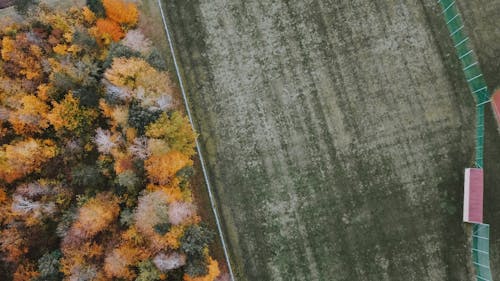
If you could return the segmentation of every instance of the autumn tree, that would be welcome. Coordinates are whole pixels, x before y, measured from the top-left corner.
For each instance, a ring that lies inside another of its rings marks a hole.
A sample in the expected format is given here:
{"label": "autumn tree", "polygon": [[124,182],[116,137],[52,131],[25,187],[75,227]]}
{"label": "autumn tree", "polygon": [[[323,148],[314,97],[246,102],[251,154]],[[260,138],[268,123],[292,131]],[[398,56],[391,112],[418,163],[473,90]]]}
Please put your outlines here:
{"label": "autumn tree", "polygon": [[141,262],[138,264],[139,274],[136,279],[135,281],[157,281],[163,279],[164,279],[162,274],[153,263],[151,260],[148,260]]}
{"label": "autumn tree", "polygon": [[220,270],[218,266],[218,262],[210,257],[208,257],[208,262],[207,260],[208,266],[208,270],[207,268],[208,273],[205,275],[196,277],[192,277],[189,273],[184,275],[184,281],[213,281],[219,276],[220,272]]}
{"label": "autumn tree", "polygon": [[169,148],[180,152],[188,156],[191,156],[195,154],[194,148],[197,135],[192,129],[189,119],[178,112],[175,112],[170,115],[164,113],[153,123],[147,126],[146,133],[147,137],[161,139],[165,140]]}
{"label": "autumn tree", "polygon": [[77,242],[80,239],[84,239],[91,238],[99,232],[105,229],[113,222],[117,219],[120,209],[118,203],[118,199],[109,193],[99,193],[96,197],[92,198],[79,209],[77,218],[70,230],[70,232],[64,242],[71,243],[75,238]]}
{"label": "autumn tree", "polygon": [[120,0],[103,0],[102,2],[106,12],[106,16],[117,23],[129,27],[133,27],[137,24],[139,16],[139,12],[136,5],[131,2]]}
{"label": "autumn tree", "polygon": [[[189,277],[194,277],[201,276],[207,274],[207,265],[207,261],[211,261],[207,256],[207,250],[208,244],[212,241],[214,234],[206,228],[195,225],[192,225],[186,229],[182,238],[181,239],[181,249],[187,256],[187,266],[186,271]],[[214,280],[212,279],[200,279],[203,280]],[[211,275],[209,271],[207,275]]]}
{"label": "autumn tree", "polygon": [[174,225],[178,225],[184,222],[195,214],[195,207],[192,203],[186,202],[173,201],[169,206],[168,214],[169,218],[169,222]]}
{"label": "autumn tree", "polygon": [[125,34],[123,30],[118,23],[109,19],[97,19],[96,25],[97,29],[96,28],[97,32],[96,35],[107,44],[111,43],[111,41],[117,42],[125,36]]}
{"label": "autumn tree", "polygon": [[76,99],[70,91],[61,102],[52,101],[53,109],[48,113],[47,118],[52,126],[53,125],[56,130],[66,129],[65,130],[76,133],[78,135],[91,128],[94,121],[97,118],[98,114],[95,110],[82,108],[80,107],[78,99]]}
{"label": "autumn tree", "polygon": [[144,234],[150,236],[152,236],[158,231],[157,226],[161,224],[168,223],[168,196],[165,192],[161,191],[156,191],[144,195],[140,197],[137,208],[135,212],[135,224],[138,230]]}
{"label": "autumn tree", "polygon": [[145,55],[149,54],[152,48],[152,42],[146,37],[144,35],[140,30],[134,29],[136,30],[130,30],[122,41],[121,43],[125,46],[143,55]]}
{"label": "autumn tree", "polygon": [[113,149],[117,147],[122,137],[118,134],[114,134],[108,130],[104,130],[100,128],[96,129],[96,134],[94,138],[94,141],[97,147],[99,152],[106,154],[110,154],[111,153]]}
{"label": "autumn tree", "polygon": [[10,144],[4,145],[0,148],[0,178],[8,182],[12,182],[30,173],[40,171],[42,165],[57,154],[57,149],[55,143],[50,140],[41,140],[30,138]]}
{"label": "autumn tree", "polygon": [[168,203],[169,199],[167,193],[163,189],[145,194],[139,198],[137,208],[135,212],[135,225],[138,231],[146,237],[147,237],[151,248],[156,250],[165,249],[178,249],[180,246],[180,239],[184,232],[184,226],[171,225],[168,220]]}
{"label": "autumn tree", "polygon": [[141,249],[134,247],[130,245],[124,244],[119,247],[112,250],[111,253],[106,256],[104,264],[104,271],[108,277],[117,278],[121,278],[127,280],[133,280],[136,276],[135,272],[130,268],[140,261],[148,257],[147,253]]}
{"label": "autumn tree", "polygon": [[45,5],[34,7],[34,17],[27,20],[0,24],[0,276],[7,280],[45,281],[68,280],[133,280],[137,281],[174,280],[212,281],[219,268],[208,253],[211,234],[198,226],[201,219],[197,214],[188,180],[193,171],[192,167],[196,135],[182,112],[179,93],[167,69],[166,62],[137,25],[139,10],[133,0],[87,0],[87,7],[54,12]]}
{"label": "autumn tree", "polygon": [[81,244],[69,246],[64,243],[62,249],[63,256],[60,260],[60,271],[65,275],[67,280],[98,280],[103,277],[104,273],[99,270],[99,266],[94,263],[103,257],[104,251],[102,246],[94,242],[85,242]]}
{"label": "autumn tree", "polygon": [[59,212],[60,208],[66,207],[69,203],[73,194],[69,189],[65,188],[58,182],[54,180],[48,180],[42,179],[37,181],[18,185],[12,196],[10,214],[20,221],[21,218],[26,226],[31,226],[43,223],[44,220],[49,219],[54,219]]}
{"label": "autumn tree", "polygon": [[132,57],[130,58],[114,58],[111,68],[105,71],[105,78],[113,84],[117,86],[126,86],[133,90],[133,97],[139,101],[143,107],[153,110],[164,110],[171,109],[175,104],[172,95],[174,91],[174,86],[169,75],[165,72],[158,71],[141,58]]}
{"label": "autumn tree", "polygon": [[168,272],[169,270],[176,269],[185,265],[186,263],[186,256],[187,255],[176,252],[172,252],[168,254],[162,253],[159,254],[154,257],[153,262],[158,269],[163,272]]}
{"label": "autumn tree", "polygon": [[0,247],[2,260],[6,262],[13,263],[19,263],[21,259],[29,250],[27,241],[22,232],[16,227],[12,225],[8,227],[0,230]]}
{"label": "autumn tree", "polygon": [[19,265],[14,273],[13,277],[13,281],[21,281],[32,280],[38,277],[40,275],[39,274],[36,270],[35,265],[31,262],[28,261],[23,264]]}
{"label": "autumn tree", "polygon": [[11,112],[9,116],[9,121],[12,125],[14,129],[17,134],[27,134],[40,133],[44,130],[50,125],[46,117],[49,110],[49,106],[37,97],[33,95],[26,95],[21,98],[18,109]]}
{"label": "autumn tree", "polygon": [[193,161],[189,159],[189,157],[177,151],[173,150],[165,154],[159,155],[158,156],[154,155],[149,158],[145,161],[145,168],[149,179],[153,182],[164,185],[169,183],[174,177],[178,171],[185,167],[193,164]]}
{"label": "autumn tree", "polygon": [[43,77],[42,66],[41,61],[42,49],[38,46],[29,42],[27,33],[19,33],[13,38],[6,36],[2,37],[1,56],[4,62],[3,67],[4,71],[12,78],[20,78],[24,77],[29,80],[38,81]]}

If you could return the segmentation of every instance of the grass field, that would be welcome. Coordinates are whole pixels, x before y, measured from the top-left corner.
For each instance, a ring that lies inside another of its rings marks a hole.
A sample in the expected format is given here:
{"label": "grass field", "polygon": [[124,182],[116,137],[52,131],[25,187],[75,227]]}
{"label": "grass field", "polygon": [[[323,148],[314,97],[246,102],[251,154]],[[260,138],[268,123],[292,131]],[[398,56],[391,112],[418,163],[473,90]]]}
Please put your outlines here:
{"label": "grass field", "polygon": [[[334,1],[320,0],[298,1],[237,1],[167,0],[165,4],[205,151],[208,158],[239,280],[471,280],[466,228],[461,222],[463,169],[473,164],[474,103],[466,85],[435,1]],[[492,146],[498,138],[493,120],[487,115],[486,168],[497,166],[493,158],[500,153]],[[494,211],[493,203],[499,192],[492,192],[495,177],[490,173],[487,180],[489,211]],[[495,233],[495,211],[486,215]],[[493,241],[493,261],[498,260],[498,242]],[[475,21],[487,25],[478,17]]]}

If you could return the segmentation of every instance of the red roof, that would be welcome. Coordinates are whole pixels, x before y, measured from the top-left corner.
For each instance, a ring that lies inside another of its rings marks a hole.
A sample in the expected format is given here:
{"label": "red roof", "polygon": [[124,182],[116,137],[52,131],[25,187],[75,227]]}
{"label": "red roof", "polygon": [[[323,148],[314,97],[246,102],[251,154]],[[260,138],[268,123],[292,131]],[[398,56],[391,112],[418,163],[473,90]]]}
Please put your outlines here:
{"label": "red roof", "polygon": [[491,101],[492,99],[492,107],[498,124],[500,124],[500,89],[497,89],[492,96]]}
{"label": "red roof", "polygon": [[483,170],[478,168],[469,168],[465,170],[464,191],[464,203],[463,218],[464,222],[478,223],[482,223],[483,219],[483,193],[484,189],[483,182]]}

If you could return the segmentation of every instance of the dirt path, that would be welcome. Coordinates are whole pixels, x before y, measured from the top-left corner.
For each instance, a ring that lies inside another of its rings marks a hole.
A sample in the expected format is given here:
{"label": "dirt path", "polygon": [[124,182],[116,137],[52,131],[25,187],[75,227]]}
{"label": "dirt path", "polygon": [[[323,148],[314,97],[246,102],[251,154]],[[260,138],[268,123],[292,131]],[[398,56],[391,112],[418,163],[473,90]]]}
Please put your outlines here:
{"label": "dirt path", "polygon": [[239,280],[468,280],[470,276],[466,235],[461,223],[462,169],[472,163],[474,127],[473,102],[461,77],[447,42],[437,41],[438,35],[446,33],[434,0],[415,2],[358,0],[332,1],[323,0],[283,1],[168,0],[166,4],[192,104],[222,211],[234,261],[237,266]]}

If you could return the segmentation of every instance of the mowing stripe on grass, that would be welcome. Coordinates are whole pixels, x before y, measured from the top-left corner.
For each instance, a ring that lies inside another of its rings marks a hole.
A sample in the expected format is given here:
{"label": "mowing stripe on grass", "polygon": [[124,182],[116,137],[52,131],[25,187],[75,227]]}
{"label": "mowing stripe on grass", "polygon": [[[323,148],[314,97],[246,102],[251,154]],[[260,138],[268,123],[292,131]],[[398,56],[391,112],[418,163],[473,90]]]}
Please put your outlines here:
{"label": "mowing stripe on grass", "polygon": [[[469,59],[472,55],[473,51],[468,45],[468,38],[463,30],[464,26],[463,21],[459,13],[458,8],[453,0],[440,0],[437,2],[443,10],[441,14],[443,15],[456,51],[458,59],[461,61],[465,77],[470,77],[466,71],[475,66],[475,76],[467,79],[468,86],[476,102],[476,123],[475,166],[479,168],[483,167],[484,123],[484,105],[490,101],[490,94],[477,61],[472,63]],[[472,243],[472,262],[475,268],[475,274],[478,281],[491,281],[492,277],[490,269],[489,250],[489,225],[485,224],[473,224]],[[461,54],[459,48],[467,50],[464,54]]]}
{"label": "mowing stripe on grass", "polygon": [[[212,210],[215,218],[219,236],[223,249],[231,280],[236,281],[233,273],[231,264],[229,258],[228,252],[221,225],[218,211],[216,207],[215,201],[210,183],[208,177],[208,175],[203,156],[200,147],[198,139],[195,139],[196,147],[203,173],[205,182],[207,189]],[[191,125],[194,131],[195,130],[193,121],[188,101],[184,87],[182,78],[179,69],[170,33],[162,5],[160,0],[157,1],[159,7],[163,22],[165,31],[169,45],[171,54],[174,64],[175,69],[181,90],[185,107]]]}

